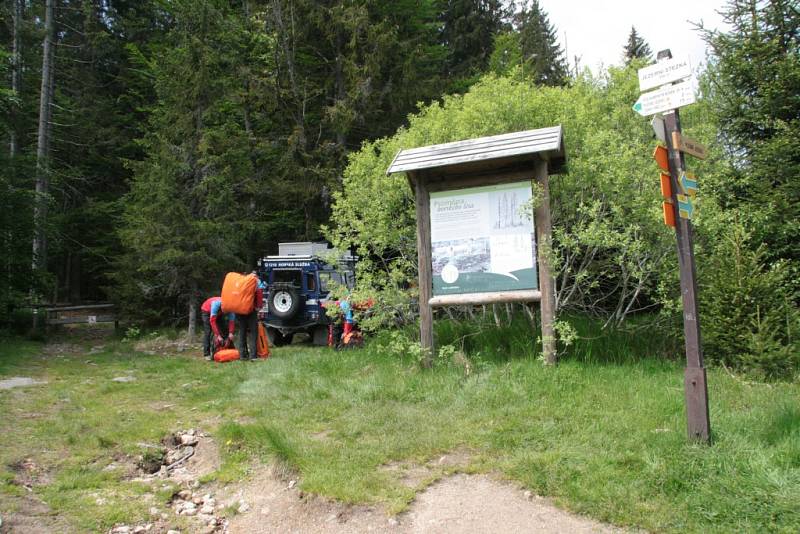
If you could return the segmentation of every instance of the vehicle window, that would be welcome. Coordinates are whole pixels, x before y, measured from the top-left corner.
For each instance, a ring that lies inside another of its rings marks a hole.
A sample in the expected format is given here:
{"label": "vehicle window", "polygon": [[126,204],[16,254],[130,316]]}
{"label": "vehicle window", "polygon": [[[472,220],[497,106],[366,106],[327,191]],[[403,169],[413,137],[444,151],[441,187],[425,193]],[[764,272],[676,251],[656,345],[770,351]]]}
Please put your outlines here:
{"label": "vehicle window", "polygon": [[279,270],[275,269],[277,270],[273,270],[272,282],[275,283],[291,283],[291,284],[299,287],[301,284],[301,279],[302,273],[298,270]]}
{"label": "vehicle window", "polygon": [[319,272],[320,290],[324,292],[330,291],[330,282],[332,281],[338,284],[343,284],[341,274],[337,272],[326,271],[328,272]]}
{"label": "vehicle window", "polygon": [[315,278],[314,273],[306,273],[306,289],[309,291],[316,291],[316,282]]}

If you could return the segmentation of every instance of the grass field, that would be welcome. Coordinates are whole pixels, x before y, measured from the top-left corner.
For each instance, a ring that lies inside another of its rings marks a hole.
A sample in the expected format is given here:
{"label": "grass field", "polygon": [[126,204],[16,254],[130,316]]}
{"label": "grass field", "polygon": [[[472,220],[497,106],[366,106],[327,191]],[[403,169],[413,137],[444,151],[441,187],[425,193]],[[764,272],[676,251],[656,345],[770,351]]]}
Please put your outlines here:
{"label": "grass field", "polygon": [[[681,364],[663,358],[673,348],[648,331],[599,337],[589,321],[578,324],[582,336],[557,367],[546,368],[533,356],[534,346],[520,324],[499,331],[485,326],[477,337],[474,327],[449,323],[438,325],[439,339],[459,349],[436,362],[434,369],[422,371],[413,356],[402,353],[402,343],[385,335],[362,350],[339,352],[297,345],[276,349],[266,362],[210,365],[199,359],[199,350],[177,354],[149,355],[136,352],[129,341],[106,341],[100,351],[89,340],[60,353],[51,346],[7,339],[0,347],[0,379],[26,375],[48,384],[0,391],[0,511],[16,506],[26,490],[14,482],[19,463],[30,458],[44,473],[33,489],[60,516],[78,531],[93,531],[146,516],[148,504],[138,498],[146,489],[102,469],[116,457],[141,454],[141,443],[156,442],[170,431],[197,426],[213,434],[221,445],[223,464],[209,479],[227,483],[243,477],[253,460],[278,461],[299,472],[302,489],[351,502],[381,503],[394,513],[404,510],[415,494],[384,466],[402,461],[421,464],[449,451],[460,450],[469,456],[468,472],[497,472],[566,508],[607,522],[662,532],[800,532],[800,384],[759,383],[715,369],[709,371],[709,392],[714,443],[711,447],[686,443]],[[113,382],[119,376],[135,376],[133,382]],[[97,495],[108,501],[97,505]]]}

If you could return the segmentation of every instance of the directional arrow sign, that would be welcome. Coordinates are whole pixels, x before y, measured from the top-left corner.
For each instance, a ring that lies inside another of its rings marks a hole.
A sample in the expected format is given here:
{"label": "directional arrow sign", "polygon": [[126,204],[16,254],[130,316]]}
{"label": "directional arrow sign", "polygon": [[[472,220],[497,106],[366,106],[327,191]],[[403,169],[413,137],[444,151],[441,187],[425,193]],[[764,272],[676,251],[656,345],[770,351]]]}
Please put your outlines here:
{"label": "directional arrow sign", "polygon": [[669,173],[669,168],[668,151],[663,145],[657,145],[653,153],[653,157],[661,169]]}
{"label": "directional arrow sign", "polygon": [[663,118],[659,116],[654,116],[651,120],[651,125],[653,129],[656,136],[661,142],[666,143],[666,129],[665,122]]}
{"label": "directional arrow sign", "polygon": [[660,61],[653,65],[643,68],[638,71],[640,90],[645,91],[675,81],[692,76],[691,66],[688,57],[684,57]]}
{"label": "directional arrow sign", "polygon": [[697,190],[698,190],[696,177],[693,174],[686,171],[682,171],[680,177],[680,181],[681,187],[685,194],[692,197],[696,196]]}
{"label": "directional arrow sign", "polygon": [[693,85],[689,80],[678,84],[666,86],[654,91],[642,94],[634,105],[633,110],[643,116],[647,116],[679,108],[696,102]]}
{"label": "directional arrow sign", "polygon": [[676,131],[672,131],[673,146],[683,152],[691,155],[700,159],[705,159],[707,155],[707,151],[706,147],[695,141],[685,136]]}
{"label": "directional arrow sign", "polygon": [[679,214],[681,218],[691,220],[693,217],[693,206],[691,198],[684,195],[678,194],[676,196],[678,203]]}

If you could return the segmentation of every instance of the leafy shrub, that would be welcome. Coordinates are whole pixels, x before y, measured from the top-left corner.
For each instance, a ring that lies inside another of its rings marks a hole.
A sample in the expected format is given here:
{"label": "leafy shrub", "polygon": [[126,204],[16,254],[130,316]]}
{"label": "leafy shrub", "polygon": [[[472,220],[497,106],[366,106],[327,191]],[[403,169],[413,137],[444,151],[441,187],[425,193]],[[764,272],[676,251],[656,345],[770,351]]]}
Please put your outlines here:
{"label": "leafy shrub", "polygon": [[732,223],[730,230],[721,236],[710,252],[710,257],[699,263],[701,269],[701,324],[705,356],[708,360],[768,378],[790,378],[797,370],[800,362],[800,314],[790,290],[788,265],[782,262],[766,263],[764,245],[753,247],[749,242],[749,235],[741,224]]}

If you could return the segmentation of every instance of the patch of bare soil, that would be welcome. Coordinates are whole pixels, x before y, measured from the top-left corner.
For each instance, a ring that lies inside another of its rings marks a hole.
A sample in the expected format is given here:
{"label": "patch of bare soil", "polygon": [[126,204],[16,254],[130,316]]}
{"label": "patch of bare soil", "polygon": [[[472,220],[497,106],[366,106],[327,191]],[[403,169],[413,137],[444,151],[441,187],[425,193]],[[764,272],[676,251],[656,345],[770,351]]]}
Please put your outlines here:
{"label": "patch of bare soil", "polygon": [[409,461],[392,462],[381,467],[382,470],[390,474],[405,486],[412,489],[421,490],[443,476],[466,468],[470,464],[471,455],[469,451],[460,449],[431,459],[424,464],[420,464]]}
{"label": "patch of bare soil", "polygon": [[136,351],[152,355],[163,355],[181,353],[188,351],[197,351],[199,348],[199,343],[189,343],[184,339],[171,339],[166,336],[158,336],[156,337],[148,336],[135,343],[134,347]]}
{"label": "patch of bare soil", "polygon": [[34,492],[36,486],[50,482],[49,473],[30,458],[26,458],[8,465],[14,474],[12,483],[24,489],[27,494],[17,497],[6,495],[0,495],[0,514],[1,518],[0,533],[21,532],[35,534],[42,534],[56,532],[68,532],[69,528],[56,517],[45,503],[38,498]]}
{"label": "patch of bare soil", "polygon": [[240,512],[229,520],[229,532],[242,534],[282,532],[347,534],[357,532],[404,532],[398,521],[389,517],[381,508],[366,506],[353,506],[306,494],[298,489],[295,480],[285,481],[275,475],[272,468],[264,467],[247,484],[229,498],[229,505],[243,504],[247,505]]}
{"label": "patch of bare soil", "polygon": [[577,533],[609,533],[621,531],[607,525],[569,513],[554,506],[548,500],[523,491],[509,484],[498,481],[484,475],[469,475],[459,474],[442,480],[418,495],[410,510],[401,517],[401,524],[407,528],[405,532],[416,534],[454,533],[489,534],[500,532]]}
{"label": "patch of bare soil", "polygon": [[0,527],[0,534],[10,533],[41,534],[64,533],[72,532],[69,526],[61,521],[58,517],[54,515],[47,505],[30,493],[29,495],[21,497],[0,497],[0,515],[2,515],[2,523]]}

